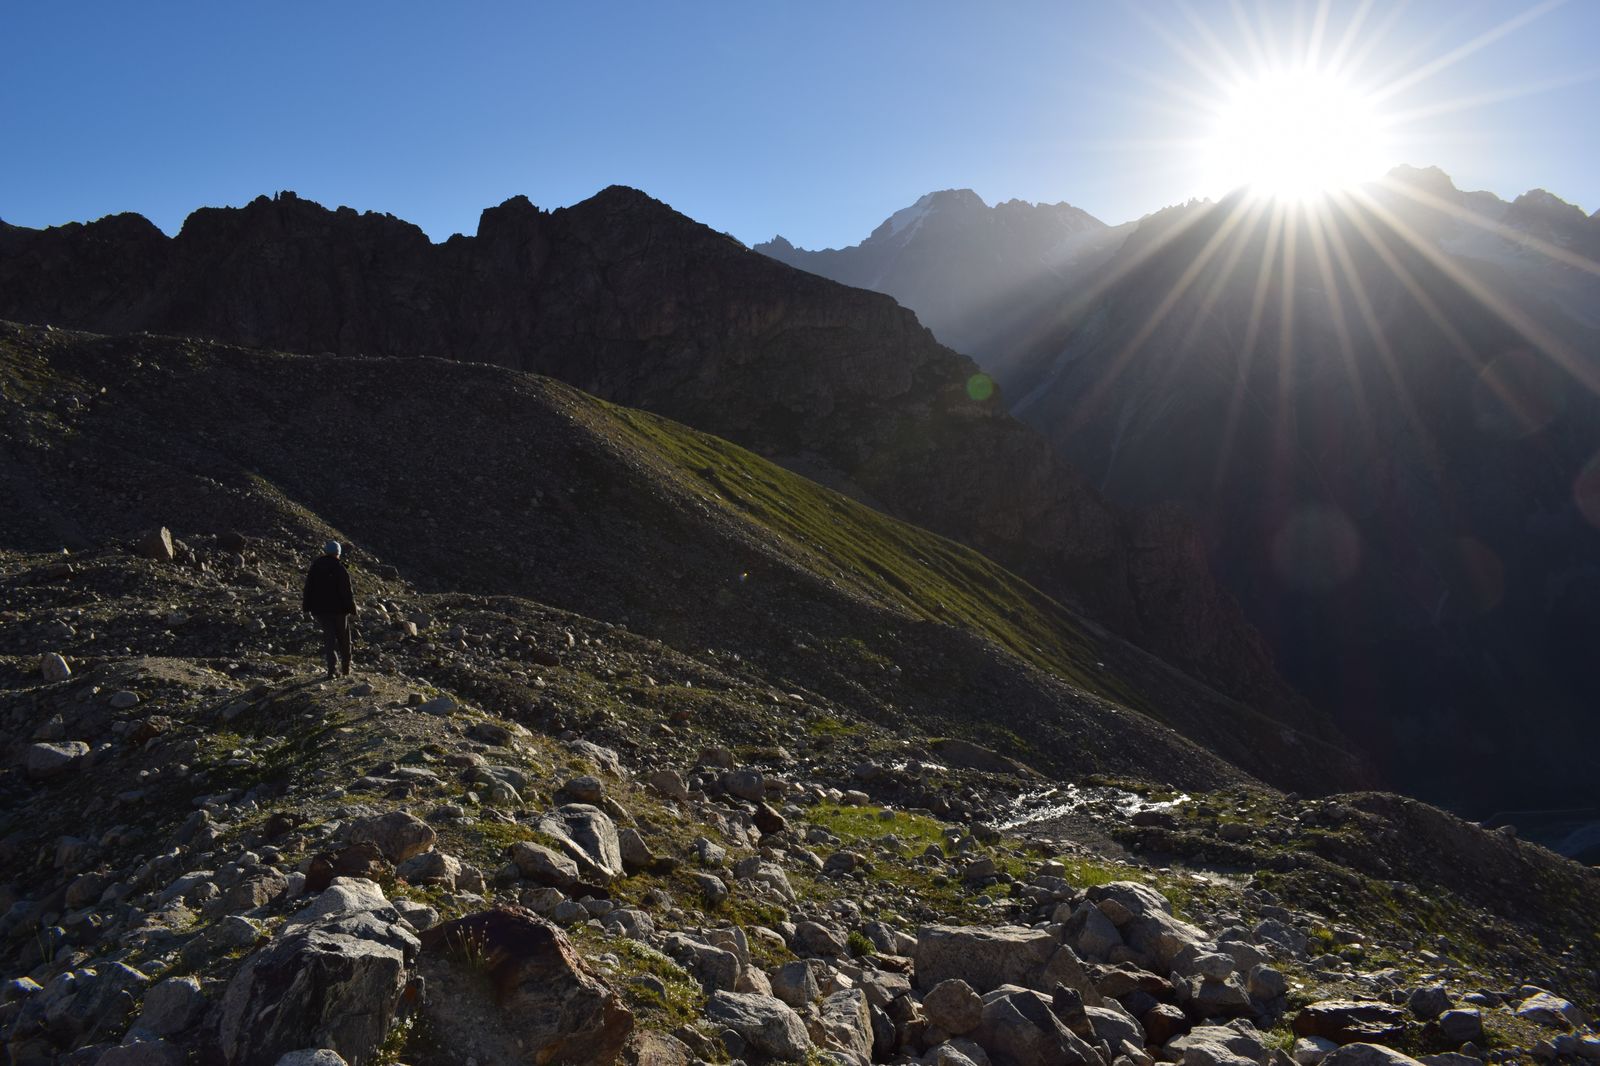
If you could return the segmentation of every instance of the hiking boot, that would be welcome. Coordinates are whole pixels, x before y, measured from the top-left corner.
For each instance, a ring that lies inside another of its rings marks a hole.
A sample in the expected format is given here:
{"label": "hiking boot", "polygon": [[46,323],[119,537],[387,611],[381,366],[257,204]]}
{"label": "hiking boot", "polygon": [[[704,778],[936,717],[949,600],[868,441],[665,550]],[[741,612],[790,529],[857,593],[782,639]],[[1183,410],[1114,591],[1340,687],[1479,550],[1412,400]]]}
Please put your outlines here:
{"label": "hiking boot", "polygon": [[351,663],[345,662],[342,669],[343,676],[348,677],[351,675]]}

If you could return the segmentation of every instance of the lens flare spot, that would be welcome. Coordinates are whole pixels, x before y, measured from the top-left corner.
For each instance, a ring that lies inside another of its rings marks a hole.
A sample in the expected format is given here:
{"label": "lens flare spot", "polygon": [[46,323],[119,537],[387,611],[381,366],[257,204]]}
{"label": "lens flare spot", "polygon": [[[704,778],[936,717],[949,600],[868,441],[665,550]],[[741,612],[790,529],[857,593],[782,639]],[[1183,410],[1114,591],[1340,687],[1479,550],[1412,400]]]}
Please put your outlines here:
{"label": "lens flare spot", "polygon": [[1478,373],[1473,392],[1473,407],[1476,427],[1480,430],[1508,440],[1529,437],[1544,428],[1560,414],[1564,405],[1564,392],[1559,373],[1547,360],[1529,350],[1517,350],[1503,354]]}
{"label": "lens flare spot", "polygon": [[1312,504],[1297,509],[1280,528],[1274,539],[1272,551],[1274,565],[1280,577],[1289,584],[1310,592],[1327,592],[1341,585],[1355,574],[1360,565],[1361,549],[1359,532],[1340,508],[1325,504]]}
{"label": "lens flare spot", "polygon": [[971,376],[966,383],[966,390],[970,399],[979,403],[988,401],[993,395],[995,391],[995,385],[992,379],[987,374],[978,373]]}
{"label": "lens flare spot", "polygon": [[1585,519],[1593,526],[1600,528],[1600,453],[1596,453],[1588,462],[1579,473],[1575,481],[1573,490],[1574,502]]}
{"label": "lens flare spot", "polygon": [[1466,580],[1466,586],[1463,606],[1474,614],[1485,614],[1493,610],[1503,600],[1505,589],[1504,566],[1495,552],[1476,538],[1466,536],[1458,538],[1457,545],[1460,565]]}

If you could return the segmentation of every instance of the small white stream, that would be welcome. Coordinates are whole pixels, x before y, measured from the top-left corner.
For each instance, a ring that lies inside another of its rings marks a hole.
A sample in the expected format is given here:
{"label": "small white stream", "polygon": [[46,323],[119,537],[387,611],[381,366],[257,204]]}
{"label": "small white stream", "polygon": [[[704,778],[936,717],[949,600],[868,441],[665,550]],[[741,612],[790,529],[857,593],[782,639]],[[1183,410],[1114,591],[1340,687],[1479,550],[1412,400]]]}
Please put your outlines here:
{"label": "small white stream", "polygon": [[1107,786],[1081,786],[1069,784],[1022,793],[1013,803],[1011,808],[994,823],[996,830],[1007,831],[1084,811],[1107,816],[1127,818],[1141,811],[1170,809],[1188,801],[1190,795],[1183,793],[1170,800],[1151,800],[1132,792]]}

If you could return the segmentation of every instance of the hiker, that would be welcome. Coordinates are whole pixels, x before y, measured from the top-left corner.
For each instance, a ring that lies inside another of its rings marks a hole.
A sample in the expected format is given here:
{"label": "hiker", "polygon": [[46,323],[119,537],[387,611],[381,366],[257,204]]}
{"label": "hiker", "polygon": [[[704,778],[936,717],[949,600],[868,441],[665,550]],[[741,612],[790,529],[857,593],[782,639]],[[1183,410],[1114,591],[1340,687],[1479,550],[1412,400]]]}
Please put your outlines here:
{"label": "hiker", "polygon": [[344,675],[349,676],[351,668],[351,622],[357,611],[349,574],[341,559],[342,547],[337,541],[330,540],[324,546],[324,554],[311,565],[307,574],[303,598],[303,610],[315,618],[322,628],[323,648],[328,679],[336,678],[336,658],[342,665]]}

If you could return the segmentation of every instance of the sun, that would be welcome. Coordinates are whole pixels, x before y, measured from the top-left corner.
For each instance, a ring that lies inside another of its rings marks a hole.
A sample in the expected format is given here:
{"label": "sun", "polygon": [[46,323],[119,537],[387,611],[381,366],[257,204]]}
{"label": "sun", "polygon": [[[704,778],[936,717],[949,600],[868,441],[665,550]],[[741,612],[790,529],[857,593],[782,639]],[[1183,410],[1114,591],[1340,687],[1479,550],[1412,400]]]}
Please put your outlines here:
{"label": "sun", "polygon": [[1218,103],[1213,128],[1205,141],[1207,182],[1217,195],[1242,187],[1275,200],[1309,201],[1377,177],[1383,172],[1383,122],[1370,98],[1344,79],[1328,72],[1302,68],[1271,71],[1234,84]]}

